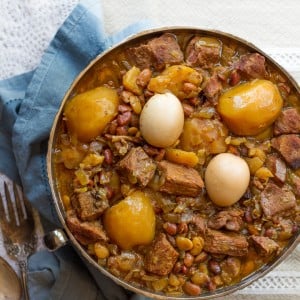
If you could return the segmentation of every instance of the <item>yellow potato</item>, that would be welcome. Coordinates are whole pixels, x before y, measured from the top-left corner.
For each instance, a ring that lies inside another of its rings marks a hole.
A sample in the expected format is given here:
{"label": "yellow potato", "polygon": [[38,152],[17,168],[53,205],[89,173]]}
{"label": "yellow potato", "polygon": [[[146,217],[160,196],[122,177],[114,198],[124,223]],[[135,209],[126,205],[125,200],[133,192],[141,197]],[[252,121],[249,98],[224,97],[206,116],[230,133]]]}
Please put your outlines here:
{"label": "yellow potato", "polygon": [[131,249],[133,247],[139,245],[145,245],[151,243],[154,237],[155,231],[155,214],[149,198],[142,191],[135,191],[115,205],[107,210],[104,217],[104,227],[110,239],[120,247],[125,250]]}
{"label": "yellow potato", "polygon": [[197,155],[193,152],[186,151],[178,149],[166,149],[166,158],[167,160],[175,163],[182,164],[187,166],[194,167],[199,161],[199,159]]}
{"label": "yellow potato", "polygon": [[151,79],[148,85],[148,89],[153,92],[158,93],[165,93],[170,92],[176,96],[180,99],[189,98],[197,96],[201,89],[200,85],[202,81],[202,77],[200,73],[189,67],[182,65],[174,65],[165,69],[160,75],[156,77]]}
{"label": "yellow potato", "polygon": [[107,124],[113,119],[117,112],[119,101],[117,93],[114,89],[102,86],[75,96],[67,103],[64,111],[64,115],[68,129],[71,135],[83,142],[87,142],[100,135]]}
{"label": "yellow potato", "polygon": [[278,89],[273,83],[267,80],[252,80],[254,81],[243,83],[228,90],[220,97],[217,109],[228,128],[234,133],[238,135],[245,135],[247,136],[256,135],[262,132],[275,121],[282,109],[283,101]]}

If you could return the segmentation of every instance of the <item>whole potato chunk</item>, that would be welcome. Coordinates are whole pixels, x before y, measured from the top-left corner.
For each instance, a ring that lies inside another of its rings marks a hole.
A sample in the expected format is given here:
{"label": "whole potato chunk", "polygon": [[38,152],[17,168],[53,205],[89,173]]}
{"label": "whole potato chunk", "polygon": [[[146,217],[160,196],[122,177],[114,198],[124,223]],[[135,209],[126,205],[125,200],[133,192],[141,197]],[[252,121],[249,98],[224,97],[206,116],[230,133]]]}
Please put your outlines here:
{"label": "whole potato chunk", "polygon": [[117,112],[119,101],[117,93],[114,89],[102,86],[75,96],[67,103],[64,111],[64,115],[69,133],[82,142],[87,142],[100,135],[107,124],[113,119]]}
{"label": "whole potato chunk", "polygon": [[281,111],[283,103],[282,98],[276,85],[267,80],[254,80],[249,82],[243,83],[228,90],[224,93],[220,97],[217,109],[228,128],[234,133],[238,135],[243,135],[250,136],[259,134],[272,124],[276,119]]}
{"label": "whole potato chunk", "polygon": [[104,217],[104,227],[110,239],[120,247],[125,250],[128,250],[135,246],[149,244],[153,240],[155,232],[155,214],[151,203],[147,195],[141,191],[135,191],[115,205],[107,210]]}

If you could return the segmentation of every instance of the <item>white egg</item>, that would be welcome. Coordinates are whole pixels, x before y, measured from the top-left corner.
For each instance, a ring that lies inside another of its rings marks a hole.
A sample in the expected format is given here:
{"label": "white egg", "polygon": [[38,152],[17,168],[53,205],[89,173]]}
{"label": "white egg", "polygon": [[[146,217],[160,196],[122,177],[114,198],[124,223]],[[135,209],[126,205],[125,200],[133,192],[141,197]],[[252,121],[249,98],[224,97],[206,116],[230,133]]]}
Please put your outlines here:
{"label": "white egg", "polygon": [[246,162],[241,158],[235,155],[228,153],[222,153],[214,157],[209,163],[206,170],[205,175],[205,184],[207,192],[210,198],[216,205],[225,207],[231,205],[235,203],[242,197],[246,190],[249,184],[250,178],[250,173],[249,168]]}
{"label": "white egg", "polygon": [[140,118],[140,130],[143,137],[148,143],[154,146],[163,148],[168,147],[174,144],[179,137],[182,132],[184,123],[184,114],[181,102],[179,101],[177,97],[170,93],[166,93],[164,94],[156,94],[149,99],[145,105],[141,113]]}

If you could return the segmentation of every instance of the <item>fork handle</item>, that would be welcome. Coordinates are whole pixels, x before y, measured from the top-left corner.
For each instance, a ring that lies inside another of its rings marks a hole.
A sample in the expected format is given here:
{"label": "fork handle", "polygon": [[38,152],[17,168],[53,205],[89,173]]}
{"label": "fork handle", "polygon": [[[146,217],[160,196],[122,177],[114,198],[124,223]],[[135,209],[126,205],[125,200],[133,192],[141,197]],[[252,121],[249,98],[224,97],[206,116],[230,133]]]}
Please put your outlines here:
{"label": "fork handle", "polygon": [[25,300],[29,300],[28,286],[27,283],[27,260],[21,260],[23,261],[19,261],[19,266],[21,273],[21,280],[22,288],[24,292],[24,298]]}

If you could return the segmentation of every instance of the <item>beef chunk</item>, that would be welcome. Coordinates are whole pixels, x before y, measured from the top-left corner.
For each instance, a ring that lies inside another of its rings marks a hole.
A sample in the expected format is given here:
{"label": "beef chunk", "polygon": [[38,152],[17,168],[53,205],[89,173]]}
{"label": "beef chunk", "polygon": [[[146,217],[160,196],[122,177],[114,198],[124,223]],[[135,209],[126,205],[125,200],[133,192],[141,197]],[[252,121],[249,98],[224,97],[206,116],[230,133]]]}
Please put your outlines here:
{"label": "beef chunk", "polygon": [[127,50],[127,54],[131,60],[135,63],[135,65],[142,69],[149,68],[153,67],[159,70],[163,69],[167,65],[180,64],[183,60],[183,54],[174,34],[166,33],[161,36],[157,38],[152,39],[146,44],[141,45],[137,47],[132,47]]}
{"label": "beef chunk", "polygon": [[76,195],[72,198],[72,202],[73,206],[74,207],[79,218],[84,221],[90,221],[98,219],[109,205],[107,198],[99,197],[98,198],[97,193],[92,194],[91,192],[87,192],[83,193],[80,193]]}
{"label": "beef chunk", "polygon": [[262,78],[264,78],[266,75],[265,62],[265,58],[261,55],[258,53],[252,53],[241,56],[240,59],[235,66],[236,69],[245,77],[249,79]]}
{"label": "beef chunk", "polygon": [[300,131],[300,114],[296,108],[289,108],[282,111],[282,112],[274,124],[274,135],[287,134],[298,133],[299,135]]}
{"label": "beef chunk", "polygon": [[219,94],[223,87],[221,82],[218,76],[217,75],[213,75],[213,76],[209,78],[203,90],[205,95],[208,99],[213,99],[213,100],[218,97]]}
{"label": "beef chunk", "polygon": [[165,276],[171,272],[177,259],[179,254],[173,247],[167,239],[165,234],[161,233],[155,240],[152,245],[152,246],[147,253],[145,259],[145,269],[150,272],[158,275]]}
{"label": "beef chunk", "polygon": [[265,256],[270,256],[271,254],[279,249],[279,245],[273,240],[267,237],[262,236],[258,236],[252,235],[251,238],[252,242],[253,241],[255,249],[259,252],[260,255]]}
{"label": "beef chunk", "polygon": [[262,190],[260,204],[261,204],[263,211],[266,217],[271,217],[275,215],[286,211],[292,209],[296,206],[296,200],[294,195],[285,185],[283,188],[279,188],[275,183],[269,182],[268,183],[263,191]]}
{"label": "beef chunk", "polygon": [[208,229],[206,232],[204,239],[205,240],[204,245],[204,250],[211,253],[218,254],[224,254],[234,256],[245,256],[248,252],[248,243],[246,237],[242,235],[235,233],[224,233],[219,231]]}
{"label": "beef chunk", "polygon": [[294,134],[290,134],[288,135],[282,135],[278,137],[272,139],[271,142],[272,147],[276,149],[282,156],[288,164],[292,169],[296,169],[300,167],[300,138],[298,135]]}
{"label": "beef chunk", "polygon": [[286,179],[286,171],[287,171],[285,163],[275,154],[272,154],[267,156],[266,164],[267,168],[271,171],[274,176],[274,180],[275,180],[280,183],[284,183]]}
{"label": "beef chunk", "polygon": [[169,65],[178,64],[182,62],[183,62],[183,54],[178,43],[175,35],[168,33],[166,33],[161,36],[157,38],[150,40],[148,44],[153,53],[154,56],[156,60],[156,66],[159,70],[160,69],[164,68],[166,64],[171,64]]}
{"label": "beef chunk", "polygon": [[293,174],[291,177],[291,182],[294,189],[295,194],[299,197],[300,197],[300,177],[297,176]]}
{"label": "beef chunk", "polygon": [[181,195],[196,197],[201,191],[204,186],[204,184],[200,175],[195,169],[168,162],[169,161],[162,161],[158,163],[158,168],[161,173],[161,180],[163,183],[160,187],[160,192],[165,192],[170,194]]}
{"label": "beef chunk", "polygon": [[242,210],[232,208],[234,209],[225,210],[218,213],[210,218],[208,222],[208,227],[212,228],[213,229],[219,229],[224,228],[231,231],[240,231],[242,227],[243,222],[242,218],[244,214]]}
{"label": "beef chunk", "polygon": [[191,40],[187,46],[185,54],[186,60],[187,65],[194,67],[208,68],[219,62],[221,50],[221,45],[206,45],[201,42],[202,37],[196,36]]}
{"label": "beef chunk", "polygon": [[74,210],[69,210],[67,213],[66,222],[68,226],[68,227],[73,234],[75,238],[79,240],[81,243],[86,245],[89,244],[99,241],[106,241],[109,239],[108,238],[100,223],[100,221],[89,221],[81,222],[77,217]]}
{"label": "beef chunk", "polygon": [[153,160],[149,157],[141,147],[132,148],[126,156],[119,162],[118,168],[121,176],[127,176],[127,177],[131,183],[137,183],[144,187],[149,183],[155,173],[156,165]]}

